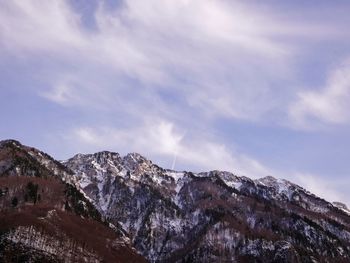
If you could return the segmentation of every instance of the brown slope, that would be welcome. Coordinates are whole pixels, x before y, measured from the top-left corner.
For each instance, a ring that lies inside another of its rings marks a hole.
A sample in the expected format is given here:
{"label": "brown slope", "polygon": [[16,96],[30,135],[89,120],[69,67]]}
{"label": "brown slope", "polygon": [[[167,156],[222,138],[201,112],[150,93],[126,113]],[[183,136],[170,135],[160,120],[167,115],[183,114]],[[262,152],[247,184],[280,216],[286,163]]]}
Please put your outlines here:
{"label": "brown slope", "polygon": [[[57,162],[50,157],[34,149],[23,146],[15,141],[0,142],[0,262],[145,262],[144,258],[137,254],[129,244],[127,239],[120,231],[116,231],[109,227],[107,223],[102,220],[100,214],[84,196],[71,185],[64,182],[60,179],[60,174],[69,172]],[[51,165],[46,167],[43,163]],[[30,148],[32,153],[27,153]]]}

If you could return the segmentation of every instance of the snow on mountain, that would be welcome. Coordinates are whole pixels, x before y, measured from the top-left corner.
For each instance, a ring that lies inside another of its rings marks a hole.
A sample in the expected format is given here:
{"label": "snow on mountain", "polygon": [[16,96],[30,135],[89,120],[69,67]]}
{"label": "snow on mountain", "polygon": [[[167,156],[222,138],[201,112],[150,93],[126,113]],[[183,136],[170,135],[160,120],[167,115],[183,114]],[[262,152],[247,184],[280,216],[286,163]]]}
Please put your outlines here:
{"label": "snow on mountain", "polygon": [[333,202],[333,205],[349,215],[350,215],[350,210],[344,203],[338,202]]}
{"label": "snow on mountain", "polygon": [[84,197],[75,181],[73,172],[63,165],[46,154],[33,148],[22,145],[18,141],[9,140],[0,142],[0,262],[133,262],[145,262],[144,258],[138,254],[130,245],[130,240],[126,237],[121,228],[105,221],[90,201]]}
{"label": "snow on mountain", "polygon": [[246,177],[240,177],[228,172],[215,171],[202,173],[181,172],[163,169],[135,152],[122,157],[118,153],[100,152],[94,154],[78,155],[62,163],[74,172],[74,180],[87,195],[106,218],[116,225],[120,225],[129,236],[134,247],[151,262],[242,262],[256,262],[260,260],[264,262],[311,262],[315,261],[332,262],[336,259],[350,260],[350,218],[345,210],[312,194],[301,187],[283,179],[276,179],[270,176],[256,180],[252,180]]}
{"label": "snow on mountain", "polygon": [[[131,153],[125,156],[106,151],[93,154],[78,154],[66,161],[60,163],[41,151],[22,145],[18,142],[9,140],[0,142],[0,219],[0,261],[17,253],[32,260],[58,262],[63,260],[62,254],[69,253],[70,258],[79,258],[91,262],[104,260],[108,262],[142,261],[133,248],[151,262],[350,262],[350,219],[348,207],[340,203],[331,203],[286,180],[269,176],[255,180],[222,171],[195,173],[163,169],[137,153]],[[40,195],[31,196],[33,190],[40,191]]]}

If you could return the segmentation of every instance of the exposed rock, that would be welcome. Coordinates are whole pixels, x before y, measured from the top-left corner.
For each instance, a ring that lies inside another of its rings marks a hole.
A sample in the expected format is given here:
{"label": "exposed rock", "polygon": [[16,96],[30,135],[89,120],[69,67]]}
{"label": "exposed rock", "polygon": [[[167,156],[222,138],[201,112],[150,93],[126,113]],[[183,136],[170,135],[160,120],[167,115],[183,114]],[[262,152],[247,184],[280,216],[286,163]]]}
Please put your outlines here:
{"label": "exposed rock", "polygon": [[240,177],[228,172],[215,171],[197,174],[188,172],[180,172],[163,169],[138,154],[129,154],[123,158],[117,153],[101,152],[96,154],[78,155],[63,163],[75,173],[74,180],[93,202],[102,214],[116,225],[121,225],[130,238],[135,248],[151,262],[317,262],[335,262],[339,260],[350,261],[349,247],[350,243],[350,216],[330,203],[312,194],[301,187],[286,180],[276,179],[270,176],[253,181],[246,177]]}

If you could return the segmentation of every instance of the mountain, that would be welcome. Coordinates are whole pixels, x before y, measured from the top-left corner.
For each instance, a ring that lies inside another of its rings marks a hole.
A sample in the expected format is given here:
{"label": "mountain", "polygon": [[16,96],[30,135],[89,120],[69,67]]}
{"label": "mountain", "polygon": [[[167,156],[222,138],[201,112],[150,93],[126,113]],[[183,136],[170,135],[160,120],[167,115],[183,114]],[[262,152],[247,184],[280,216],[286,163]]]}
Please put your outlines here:
{"label": "mountain", "polygon": [[245,262],[350,262],[350,213],[346,205],[338,202],[331,203],[286,180],[274,178],[270,176],[254,180],[222,171],[215,171],[199,173],[173,171],[164,169],[137,153],[131,153],[125,156],[106,151],[93,154],[78,154],[66,161],[58,162],[45,153],[12,140],[0,142],[0,262],[146,262]]}
{"label": "mountain", "polygon": [[137,153],[132,153],[123,157],[116,153],[105,151],[93,154],[79,154],[61,163],[74,172],[72,180],[92,201],[103,217],[115,225],[122,228],[129,237],[132,246],[151,262],[350,262],[350,213],[345,206],[340,203],[333,204],[286,180],[274,178],[270,176],[256,180],[238,176],[228,172],[216,171],[201,173],[181,172],[163,169]]}
{"label": "mountain", "polygon": [[128,238],[124,235],[123,231],[104,220],[100,213],[86,196],[71,180],[74,176],[73,172],[47,154],[30,147],[25,146],[14,140],[0,141],[0,262],[147,262],[132,247]]}

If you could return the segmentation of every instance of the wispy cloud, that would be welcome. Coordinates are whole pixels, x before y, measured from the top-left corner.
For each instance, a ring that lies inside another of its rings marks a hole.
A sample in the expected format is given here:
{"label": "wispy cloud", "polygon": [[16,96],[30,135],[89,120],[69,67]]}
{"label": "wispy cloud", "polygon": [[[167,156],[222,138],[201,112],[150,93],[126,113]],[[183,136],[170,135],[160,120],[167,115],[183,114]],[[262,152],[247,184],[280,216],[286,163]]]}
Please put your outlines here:
{"label": "wispy cloud", "polygon": [[242,175],[248,175],[254,178],[270,175],[272,171],[254,159],[226,148],[224,144],[211,141],[209,141],[199,135],[195,138],[186,138],[184,131],[175,126],[175,124],[167,121],[166,120],[150,120],[146,123],[137,127],[131,127],[125,130],[118,129],[107,127],[83,127],[73,130],[71,136],[65,139],[79,142],[83,145],[90,144],[97,149],[116,148],[121,149],[121,151],[135,151],[148,153],[148,158],[161,160],[162,164],[169,168],[173,160],[174,154],[178,154],[177,160],[178,168],[190,167],[198,171],[216,170],[225,170]]}
{"label": "wispy cloud", "polygon": [[317,175],[304,173],[297,173],[290,176],[290,180],[298,184],[307,190],[316,195],[325,199],[330,202],[341,201],[345,202],[346,204],[350,204],[350,197],[349,199],[347,190],[350,184],[341,180],[325,178],[321,178]]}
{"label": "wispy cloud", "polygon": [[297,128],[312,129],[319,128],[325,125],[336,124],[348,124],[350,120],[348,112],[350,101],[350,68],[349,63],[345,63],[330,73],[325,88],[316,90],[303,91],[298,94],[298,100],[290,105],[289,114],[293,124]]}
{"label": "wispy cloud", "polygon": [[[77,79],[83,79],[87,82],[96,82],[100,78],[96,77],[102,71],[118,77],[109,79],[117,85],[99,84],[99,93],[111,94],[129,80],[138,81],[143,88],[159,91],[167,87],[177,94],[182,94],[190,107],[215,115],[238,119],[255,120],[265,117],[283,105],[283,98],[280,94],[283,82],[287,82],[294,74],[290,61],[298,48],[282,38],[286,36],[304,37],[306,31],[311,31],[308,27],[290,24],[285,20],[273,16],[271,12],[260,13],[251,6],[236,2],[216,1],[141,1],[127,0],[118,8],[110,10],[101,2],[91,19],[95,21],[96,28],[92,30],[85,27],[81,20],[81,14],[75,12],[66,1],[55,1],[51,3],[44,1],[18,1],[4,2],[0,17],[1,31],[0,35],[1,45],[16,55],[29,56],[37,54],[48,56],[46,63],[50,65],[53,61],[62,65],[60,74],[51,73],[46,79],[49,88],[41,92],[54,101],[66,105],[68,99],[73,102],[78,102],[87,88],[83,84],[79,88],[80,92],[68,94],[69,89],[56,88],[65,71],[67,75],[77,74]],[[85,97],[90,105],[97,102],[93,97]],[[268,81],[273,75],[275,85]],[[286,86],[283,92],[289,92]]]}
{"label": "wispy cloud", "polygon": [[[64,128],[57,124],[37,128],[36,133],[46,133],[53,137],[62,134],[67,147],[89,151],[107,148],[118,151],[136,151],[162,161],[170,168],[174,154],[178,153],[177,166],[200,169],[224,169],[253,177],[270,174],[280,177],[288,177],[289,172],[279,173],[261,163],[252,151],[245,151],[247,145],[231,146],[241,142],[233,135],[226,135],[222,139],[219,131],[237,127],[245,129],[244,125],[268,126],[272,134],[278,129],[314,129],[326,125],[349,124],[346,109],[349,99],[349,68],[345,65],[329,74],[329,80],[325,86],[306,91],[300,72],[308,72],[308,61],[328,52],[330,43],[348,45],[350,39],[348,31],[347,15],[338,19],[338,15],[345,9],[341,6],[323,7],[317,12],[313,12],[313,8],[300,8],[298,4],[280,2],[273,4],[250,1],[150,0],[146,1],[128,0],[120,1],[116,7],[110,8],[106,1],[96,1],[91,13],[86,14],[80,9],[74,8],[71,1],[15,0],[0,2],[0,59],[8,62],[3,69],[14,67],[21,84],[16,88],[34,96],[37,104],[37,96],[53,103],[58,114],[44,111],[39,113],[49,115],[46,119],[65,123]],[[338,52],[339,56],[332,58],[332,62],[344,60],[343,52]],[[15,119],[23,115],[14,112]],[[279,158],[270,155],[271,162]],[[24,113],[31,114],[30,110],[25,109]],[[291,123],[288,127],[283,126],[286,122]],[[260,134],[258,140],[265,140]]]}
{"label": "wispy cloud", "polygon": [[[10,52],[15,56],[30,58],[39,55],[45,66],[45,74],[51,68],[62,71],[58,74],[51,72],[48,77],[42,76],[47,83],[47,90],[39,91],[57,103],[67,104],[68,99],[73,102],[81,100],[80,96],[87,88],[83,85],[78,89],[82,92],[69,94],[69,89],[56,86],[63,74],[74,75],[79,79],[99,85],[99,92],[109,95],[129,81],[137,81],[143,89],[151,89],[157,92],[169,87],[173,92],[184,96],[190,107],[212,114],[236,119],[257,120],[271,116],[276,111],[282,111],[293,93],[291,82],[295,75],[293,56],[301,52],[301,44],[311,40],[317,41],[329,35],[339,37],[339,31],[325,24],[313,22],[306,25],[299,21],[295,22],[293,16],[277,16],[271,8],[260,11],[252,4],[233,1],[151,1],[124,0],[117,8],[111,9],[101,2],[90,18],[95,23],[95,29],[87,28],[82,20],[82,14],[75,11],[67,1],[24,1],[15,0],[1,3],[0,18],[0,43],[3,54]],[[117,85],[107,85],[103,82],[99,84],[101,71]],[[313,100],[313,95],[301,93],[301,100]],[[91,104],[97,101],[92,97],[84,97]]]}

